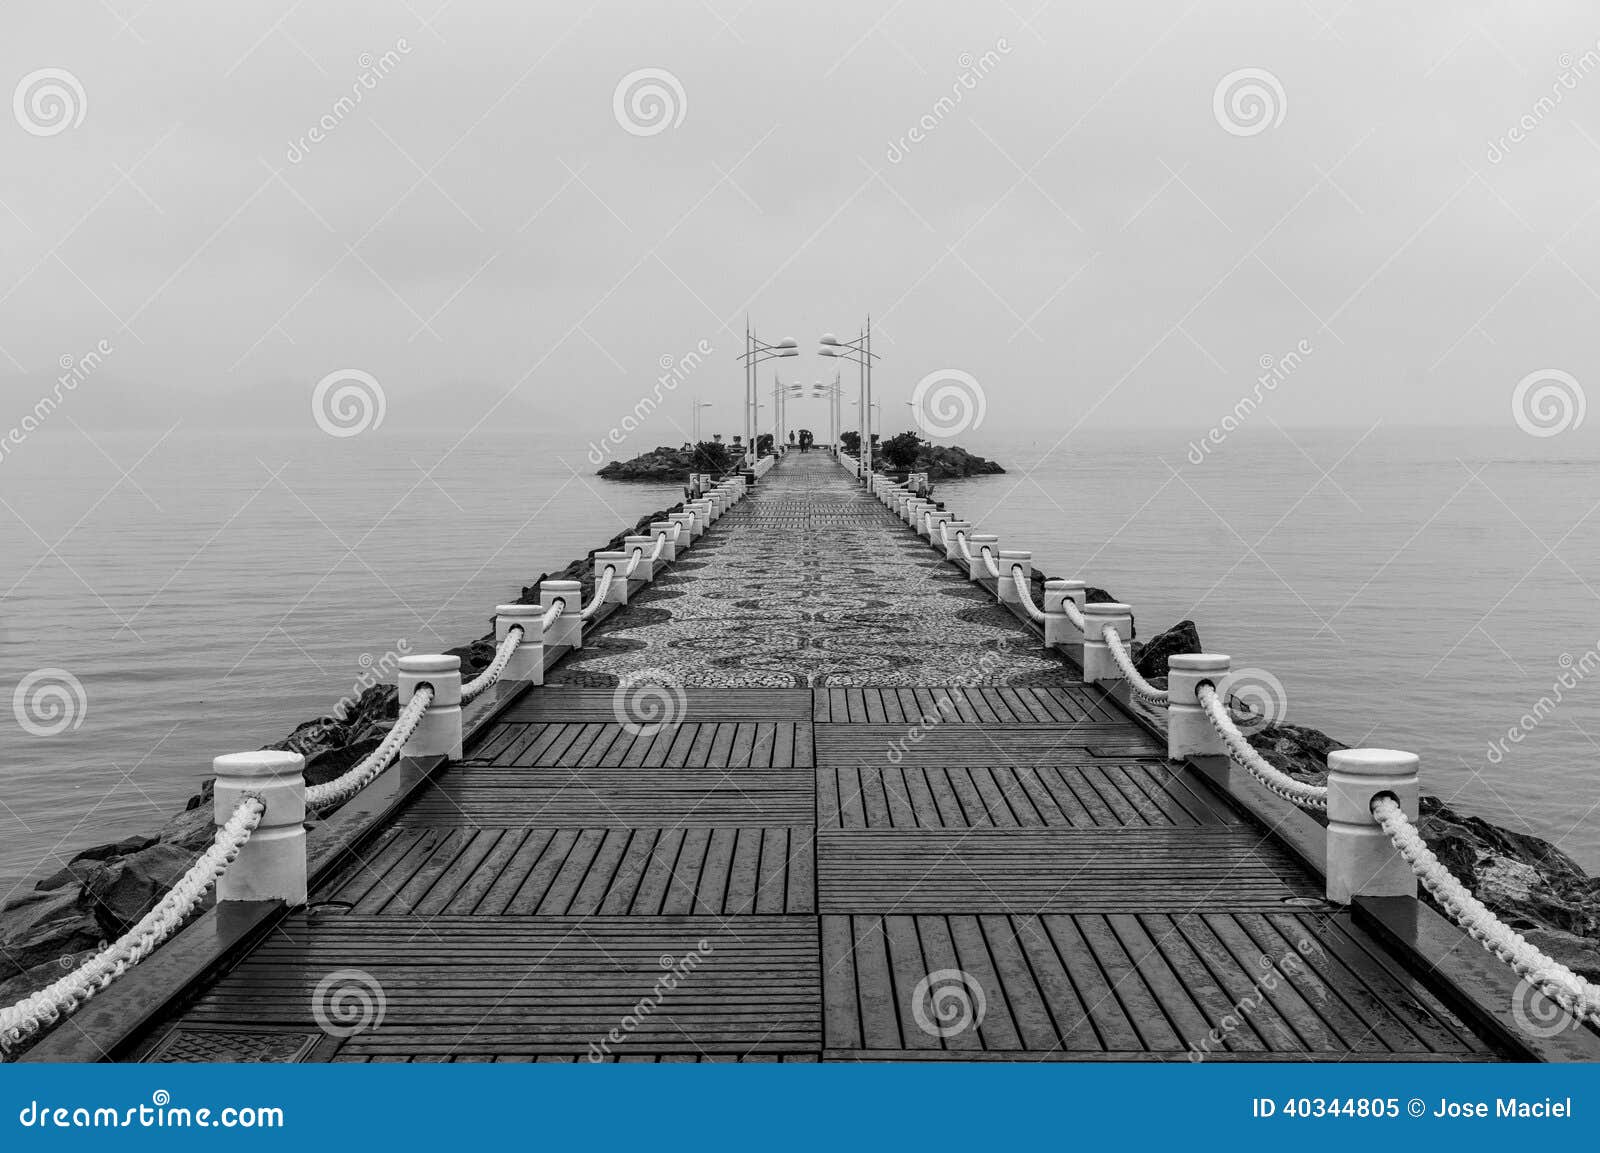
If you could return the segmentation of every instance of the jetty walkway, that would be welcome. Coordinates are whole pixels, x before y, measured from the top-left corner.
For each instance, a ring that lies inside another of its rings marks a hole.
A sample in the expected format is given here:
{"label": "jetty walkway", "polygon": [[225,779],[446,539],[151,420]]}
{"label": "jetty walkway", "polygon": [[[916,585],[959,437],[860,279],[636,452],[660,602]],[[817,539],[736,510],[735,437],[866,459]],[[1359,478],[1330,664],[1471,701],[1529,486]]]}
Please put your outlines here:
{"label": "jetty walkway", "polygon": [[[523,640],[521,680],[504,679],[466,705],[461,756],[408,755],[311,828],[305,904],[233,894],[60,1023],[26,1059],[435,1061],[1175,1060],[1488,1060],[1594,1056],[1592,1030],[1531,1038],[1515,1018],[1516,975],[1412,896],[1327,897],[1324,824],[1218,755],[1169,757],[1168,738],[1118,680],[1086,681],[1084,644],[1050,644],[1039,611],[986,553],[982,568],[946,556],[948,531],[918,533],[831,455],[789,453],[740,499],[712,500],[715,524],[681,515],[665,545],[598,589],[590,621],[545,598],[541,647]],[[451,702],[436,675],[429,717]]]}

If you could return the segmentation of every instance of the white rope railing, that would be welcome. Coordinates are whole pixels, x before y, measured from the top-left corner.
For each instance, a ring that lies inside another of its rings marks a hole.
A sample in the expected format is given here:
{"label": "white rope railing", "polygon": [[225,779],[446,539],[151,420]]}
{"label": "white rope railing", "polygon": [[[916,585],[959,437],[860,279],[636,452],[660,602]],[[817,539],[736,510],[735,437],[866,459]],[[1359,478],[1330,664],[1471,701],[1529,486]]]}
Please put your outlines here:
{"label": "white rope railing", "polygon": [[659,562],[663,554],[667,541],[665,534],[656,537],[654,548],[650,556],[651,561],[653,566]]}
{"label": "white rope railing", "polygon": [[1155,688],[1138,671],[1129,652],[1114,625],[1107,624],[1102,630],[1101,637],[1134,693],[1152,705],[1167,706],[1169,699],[1168,690]]}
{"label": "white rope railing", "polygon": [[608,564],[597,582],[592,600],[587,606],[583,607],[580,613],[581,619],[587,621],[593,618],[605,602],[615,575],[615,567]]}
{"label": "white rope railing", "polygon": [[411,699],[400,712],[393,726],[373,752],[332,781],[307,787],[305,797],[307,808],[324,808],[348,799],[386,770],[420,723],[434,696],[433,686],[425,683],[417,687]]}
{"label": "white rope railing", "polygon": [[1040,623],[1044,622],[1046,618],[1046,613],[1038,607],[1033,598],[1030,583],[1026,577],[1022,566],[1013,564],[1011,573],[1020,603],[1033,621]]}
{"label": "white rope railing", "polygon": [[970,552],[966,538],[965,530],[957,529],[956,540],[958,550],[963,560],[970,567],[975,562]]}
{"label": "white rope railing", "polygon": [[1083,613],[1076,601],[1069,597],[1063,597],[1062,610],[1070,622],[1080,633],[1087,633],[1087,623]]}
{"label": "white rope railing", "polygon": [[61,979],[8,1007],[0,1008],[0,1050],[8,1051],[70,1014],[141,961],[174,933],[236,858],[262,819],[266,805],[258,795],[244,795],[227,822],[217,830],[212,843],[151,911],[108,947]]}
{"label": "white rope railing", "polygon": [[1233,760],[1248,771],[1267,788],[1302,808],[1320,811],[1326,810],[1328,789],[1324,786],[1312,786],[1287,775],[1267,761],[1250,745],[1248,740],[1234,723],[1219,693],[1211,682],[1203,681],[1197,686],[1196,695],[1211,724],[1227,745]]}
{"label": "white rope railing", "polygon": [[1465,932],[1574,1018],[1600,1025],[1600,988],[1548,956],[1504,923],[1449,872],[1430,849],[1392,794],[1381,794],[1373,799],[1370,811],[1426,889]]}
{"label": "white rope railing", "polygon": [[556,597],[550,607],[541,618],[541,632],[548,632],[559,618],[566,610],[566,602],[564,597]]}
{"label": "white rope railing", "polygon": [[949,539],[945,520],[938,523],[938,530],[941,544],[948,552],[949,544]]}
{"label": "white rope railing", "polygon": [[501,642],[492,661],[478,676],[462,685],[461,694],[463,703],[469,703],[498,681],[510,659],[523,639],[524,631],[521,625],[513,625],[508,629],[506,638]]}
{"label": "white rope railing", "polygon": [[992,578],[998,580],[1000,576],[1000,571],[988,545],[984,545],[979,548],[984,567]]}
{"label": "white rope railing", "polygon": [[625,574],[625,579],[632,579],[644,555],[643,547],[635,546]]}

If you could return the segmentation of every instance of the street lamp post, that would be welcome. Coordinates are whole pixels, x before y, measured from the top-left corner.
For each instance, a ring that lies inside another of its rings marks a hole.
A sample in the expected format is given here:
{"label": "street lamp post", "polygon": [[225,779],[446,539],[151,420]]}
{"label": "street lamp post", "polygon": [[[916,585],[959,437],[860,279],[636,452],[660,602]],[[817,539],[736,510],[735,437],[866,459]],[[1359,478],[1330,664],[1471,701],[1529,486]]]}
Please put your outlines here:
{"label": "street lamp post", "polygon": [[799,354],[797,343],[793,338],[786,338],[774,344],[764,342],[746,325],[746,351],[738,358],[744,363],[745,373],[744,419],[749,460],[752,467],[757,459],[756,446],[758,431],[758,394],[757,369],[759,364],[769,359],[793,357]]}
{"label": "street lamp post", "polygon": [[855,341],[842,341],[829,332],[820,337],[819,354],[855,362],[860,370],[860,399],[857,403],[860,409],[860,476],[864,478],[871,472],[873,455],[870,428],[872,397],[871,368],[873,360],[878,358],[871,350],[871,317]]}
{"label": "street lamp post", "polygon": [[696,448],[701,441],[701,410],[715,406],[710,402],[702,402],[696,397],[693,403],[692,427],[694,445]]}

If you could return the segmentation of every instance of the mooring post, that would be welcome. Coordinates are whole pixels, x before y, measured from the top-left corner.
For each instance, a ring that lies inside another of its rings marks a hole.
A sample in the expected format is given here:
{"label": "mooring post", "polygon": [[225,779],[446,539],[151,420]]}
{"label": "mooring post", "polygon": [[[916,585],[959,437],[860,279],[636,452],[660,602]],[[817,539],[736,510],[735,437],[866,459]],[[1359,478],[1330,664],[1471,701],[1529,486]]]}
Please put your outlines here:
{"label": "mooring post", "polygon": [[304,759],[300,754],[272,749],[224,755],[214,758],[214,821],[219,828],[226,824],[246,794],[259,795],[265,807],[257,827],[217,883],[217,901],[263,901],[280,900],[291,906],[305,905],[307,898],[307,856],[306,852]]}
{"label": "mooring post", "polygon": [[1176,761],[1198,756],[1226,756],[1228,751],[1225,742],[1210,722],[1199,702],[1198,691],[1203,681],[1221,687],[1231,668],[1230,656],[1221,654],[1173,654],[1168,659],[1168,699],[1167,716],[1168,759]]}
{"label": "mooring post", "polygon": [[523,633],[522,639],[506,665],[501,677],[502,681],[540,685],[544,684],[544,633],[542,625],[543,608],[534,604],[504,604],[496,607],[495,622],[495,638],[497,646],[505,640],[512,627],[521,626]]}
{"label": "mooring post", "polygon": [[1022,601],[1013,578],[1013,571],[1017,566],[1021,567],[1025,585],[1031,582],[1032,565],[1031,560],[1031,550],[1004,550],[998,552],[998,566],[1000,573],[997,583],[997,596],[1000,603],[1023,610]]}
{"label": "mooring post", "polygon": [[1103,637],[1103,632],[1107,624],[1115,627],[1125,646],[1131,647],[1133,616],[1129,605],[1118,602],[1087,603],[1083,609],[1086,627],[1083,643],[1083,678],[1085,683],[1105,683],[1120,694],[1126,691],[1125,681]]}
{"label": "mooring post", "polygon": [[671,564],[675,562],[677,553],[677,547],[673,540],[673,525],[679,522],[671,520],[669,515],[669,519],[665,521],[652,522],[649,526],[652,534],[651,547],[653,551],[655,540],[664,539],[660,560],[665,564]]}
{"label": "mooring post", "polygon": [[946,558],[960,563],[962,559],[959,536],[963,533],[970,534],[973,527],[972,522],[958,519],[950,519],[945,524],[947,542],[945,546]]}
{"label": "mooring post", "polygon": [[969,581],[979,583],[989,575],[983,558],[982,551],[984,546],[988,546],[992,556],[998,553],[998,536],[994,534],[968,533],[968,553],[972,557],[968,572]]}
{"label": "mooring post", "polygon": [[1046,647],[1059,648],[1081,667],[1083,658],[1083,635],[1066,613],[1064,606],[1069,600],[1082,613],[1085,595],[1085,581],[1057,578],[1046,579],[1043,606],[1046,616],[1044,627]]}
{"label": "mooring post", "polygon": [[458,761],[462,755],[463,730],[462,726],[460,657],[442,654],[401,656],[397,673],[399,704],[402,709],[410,702],[419,686],[426,683],[432,686],[435,694],[420,722],[402,748],[401,755],[407,757],[443,756]]}
{"label": "mooring post", "polygon": [[681,553],[690,549],[695,534],[694,525],[696,518],[685,503],[684,510],[668,514],[668,521],[681,525],[681,530],[674,549],[674,559]]}
{"label": "mooring post", "polygon": [[[642,553],[638,567],[634,570],[636,578],[647,584],[653,583],[655,572],[651,556],[654,546],[654,535],[626,535],[624,539],[625,553],[627,557],[627,563],[631,565],[636,550]],[[622,571],[626,572],[627,564]]]}
{"label": "mooring post", "polygon": [[547,580],[540,583],[540,607],[547,612],[558,599],[564,603],[564,609],[545,633],[544,642],[549,645],[574,649],[582,649],[582,625],[581,612],[583,607],[581,597],[582,586],[579,581],[563,580]]}
{"label": "mooring post", "polygon": [[613,568],[614,576],[608,588],[605,603],[626,605],[628,601],[628,582],[625,576],[628,562],[631,558],[631,553],[627,551],[598,551],[593,554],[594,576],[597,587],[607,567]]}
{"label": "mooring post", "polygon": [[1326,849],[1326,895],[1329,900],[1346,905],[1357,896],[1417,896],[1417,879],[1408,863],[1398,852],[1371,812],[1372,799],[1382,793],[1393,794],[1407,817],[1415,823],[1418,817],[1419,759],[1414,753],[1387,749],[1367,748],[1334,751],[1328,755],[1328,819]]}

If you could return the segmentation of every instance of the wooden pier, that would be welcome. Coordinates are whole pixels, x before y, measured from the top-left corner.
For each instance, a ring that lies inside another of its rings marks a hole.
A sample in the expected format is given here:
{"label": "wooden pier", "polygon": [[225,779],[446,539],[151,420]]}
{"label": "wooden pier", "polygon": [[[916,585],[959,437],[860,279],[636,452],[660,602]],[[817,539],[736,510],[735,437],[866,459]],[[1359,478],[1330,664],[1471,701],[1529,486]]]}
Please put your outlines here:
{"label": "wooden pier", "polygon": [[[467,707],[464,757],[405,760],[311,831],[309,903],[229,902],[211,911],[51,1033],[27,1059],[432,1061],[1205,1060],[1484,1060],[1595,1056],[1594,1032],[1530,1040],[1510,1019],[1516,978],[1426,906],[1404,897],[1326,901],[1319,826],[1214,757],[1172,761],[1153,723],[1041,641],[1040,629],[897,520],[829,454],[790,454],[689,549],[588,626],[581,649],[545,645],[546,684],[497,688]],[[661,727],[622,723],[618,694],[651,682],[681,686]]]}

